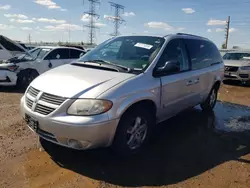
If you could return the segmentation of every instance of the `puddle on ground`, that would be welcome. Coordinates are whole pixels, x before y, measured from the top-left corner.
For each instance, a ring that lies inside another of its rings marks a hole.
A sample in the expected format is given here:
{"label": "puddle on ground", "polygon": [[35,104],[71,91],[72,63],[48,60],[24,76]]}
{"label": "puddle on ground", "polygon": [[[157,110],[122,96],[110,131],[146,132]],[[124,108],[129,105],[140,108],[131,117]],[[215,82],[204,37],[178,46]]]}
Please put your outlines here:
{"label": "puddle on ground", "polygon": [[215,116],[215,128],[220,131],[231,132],[239,132],[250,131],[250,107],[223,102],[218,102],[214,110]]}

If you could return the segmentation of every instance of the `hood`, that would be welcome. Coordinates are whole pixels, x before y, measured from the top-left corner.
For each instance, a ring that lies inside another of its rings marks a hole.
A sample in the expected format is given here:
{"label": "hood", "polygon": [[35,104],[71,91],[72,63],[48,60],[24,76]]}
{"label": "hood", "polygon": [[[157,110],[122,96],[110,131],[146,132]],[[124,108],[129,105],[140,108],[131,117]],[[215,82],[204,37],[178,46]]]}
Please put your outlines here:
{"label": "hood", "polygon": [[73,65],[67,64],[69,65],[64,65],[53,69],[44,73],[36,78],[31,84],[31,86],[37,89],[47,93],[63,97],[72,98],[95,98],[107,90],[116,85],[132,77],[136,76],[135,74],[116,72],[101,70],[96,69],[92,68],[81,67]]}
{"label": "hood", "polygon": [[250,61],[248,60],[224,60],[224,65],[227,66],[235,66],[239,67],[244,66],[250,66]]}

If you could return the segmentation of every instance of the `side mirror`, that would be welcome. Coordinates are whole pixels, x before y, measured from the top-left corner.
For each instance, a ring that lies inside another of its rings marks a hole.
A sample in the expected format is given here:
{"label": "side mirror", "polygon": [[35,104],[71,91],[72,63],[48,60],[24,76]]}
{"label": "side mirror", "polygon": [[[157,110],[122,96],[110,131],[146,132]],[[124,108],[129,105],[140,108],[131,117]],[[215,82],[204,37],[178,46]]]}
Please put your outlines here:
{"label": "side mirror", "polygon": [[173,60],[171,61],[167,61],[164,66],[156,68],[155,68],[153,72],[153,76],[163,76],[168,75],[174,73],[176,73],[180,71],[180,65],[178,61]]}

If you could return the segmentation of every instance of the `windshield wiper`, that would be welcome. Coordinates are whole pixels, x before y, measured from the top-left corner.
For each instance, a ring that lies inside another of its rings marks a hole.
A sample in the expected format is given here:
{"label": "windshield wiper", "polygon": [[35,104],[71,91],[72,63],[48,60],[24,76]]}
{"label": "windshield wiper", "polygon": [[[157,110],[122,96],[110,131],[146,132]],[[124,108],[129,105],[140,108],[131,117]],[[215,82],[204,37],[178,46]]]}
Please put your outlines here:
{"label": "windshield wiper", "polygon": [[105,64],[107,64],[113,66],[117,68],[120,68],[126,70],[128,72],[130,72],[132,69],[128,67],[120,65],[115,64],[108,61],[103,60],[99,59],[94,59],[96,60],[89,60],[85,62],[90,62],[99,63],[100,65],[104,63]]}

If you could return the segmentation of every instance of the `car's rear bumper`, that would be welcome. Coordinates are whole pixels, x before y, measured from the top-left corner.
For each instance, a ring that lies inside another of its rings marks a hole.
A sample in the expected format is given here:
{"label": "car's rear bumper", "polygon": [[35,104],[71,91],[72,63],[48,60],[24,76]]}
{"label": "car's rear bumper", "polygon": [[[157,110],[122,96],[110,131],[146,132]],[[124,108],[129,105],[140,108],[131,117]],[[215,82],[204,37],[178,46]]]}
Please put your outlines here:
{"label": "car's rear bumper", "polygon": [[0,86],[15,86],[17,81],[17,76],[15,72],[13,72],[5,70],[0,70]]}

